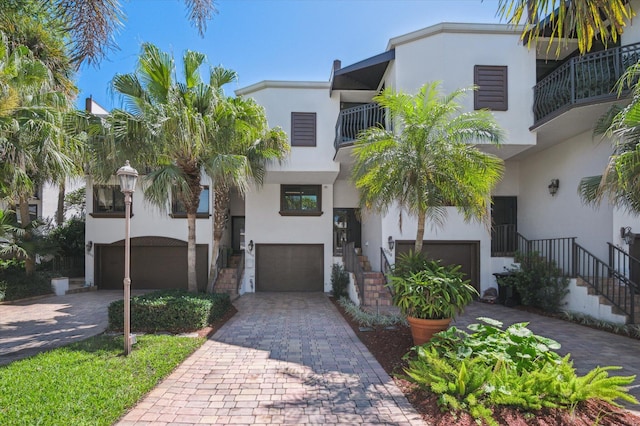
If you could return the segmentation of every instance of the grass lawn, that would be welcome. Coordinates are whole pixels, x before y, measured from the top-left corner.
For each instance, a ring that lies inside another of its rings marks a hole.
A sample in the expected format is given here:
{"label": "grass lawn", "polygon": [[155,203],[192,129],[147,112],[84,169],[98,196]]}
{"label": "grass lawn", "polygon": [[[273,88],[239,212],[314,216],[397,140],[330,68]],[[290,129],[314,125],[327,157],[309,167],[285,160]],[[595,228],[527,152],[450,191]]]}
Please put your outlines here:
{"label": "grass lawn", "polygon": [[129,357],[123,357],[123,336],[111,336],[101,335],[0,367],[0,425],[111,425],[142,397],[154,387],[196,349],[204,343],[205,339],[164,335],[139,335]]}

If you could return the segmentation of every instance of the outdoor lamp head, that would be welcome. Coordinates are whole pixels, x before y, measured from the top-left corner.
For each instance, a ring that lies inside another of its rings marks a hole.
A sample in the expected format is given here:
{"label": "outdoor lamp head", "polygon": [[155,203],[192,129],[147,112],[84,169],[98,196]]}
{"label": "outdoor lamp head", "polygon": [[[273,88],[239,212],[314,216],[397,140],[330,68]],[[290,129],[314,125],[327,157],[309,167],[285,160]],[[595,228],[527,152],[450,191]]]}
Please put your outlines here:
{"label": "outdoor lamp head", "polygon": [[136,185],[138,174],[137,170],[130,166],[129,160],[127,160],[124,166],[119,169],[116,174],[119,177],[120,183],[121,192],[126,193],[133,193]]}

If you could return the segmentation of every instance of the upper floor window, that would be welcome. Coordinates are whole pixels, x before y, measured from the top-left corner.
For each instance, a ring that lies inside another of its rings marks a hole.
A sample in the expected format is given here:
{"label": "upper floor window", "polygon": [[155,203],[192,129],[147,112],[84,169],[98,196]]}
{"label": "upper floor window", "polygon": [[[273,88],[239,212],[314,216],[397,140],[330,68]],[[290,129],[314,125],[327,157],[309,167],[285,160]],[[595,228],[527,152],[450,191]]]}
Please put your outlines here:
{"label": "upper floor window", "polygon": [[119,185],[93,185],[93,216],[125,217],[125,210],[124,195],[121,191]]}
{"label": "upper floor window", "polygon": [[316,113],[300,112],[291,112],[291,146],[314,147],[316,146]]}
{"label": "upper floor window", "polygon": [[474,68],[474,84],[479,87],[474,93],[474,109],[476,110],[484,108],[499,111],[506,111],[508,108],[508,93],[507,88],[508,84],[507,77],[507,66],[494,66],[476,65]]}
{"label": "upper floor window", "polygon": [[[198,208],[196,213],[197,217],[205,218],[209,217],[209,186],[204,186],[201,191],[200,195]],[[172,194],[172,217],[176,218],[182,218],[186,217],[186,209],[184,205],[178,198],[175,194]]]}
{"label": "upper floor window", "polygon": [[280,215],[322,215],[321,200],[321,185],[281,185],[281,202]]}

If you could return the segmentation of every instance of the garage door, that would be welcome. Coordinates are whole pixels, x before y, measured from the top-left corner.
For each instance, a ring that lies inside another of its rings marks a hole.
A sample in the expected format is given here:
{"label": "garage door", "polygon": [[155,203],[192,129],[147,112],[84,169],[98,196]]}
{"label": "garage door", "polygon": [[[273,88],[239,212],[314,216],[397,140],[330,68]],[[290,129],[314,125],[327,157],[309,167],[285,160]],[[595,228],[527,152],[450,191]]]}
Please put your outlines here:
{"label": "garage door", "polygon": [[[443,265],[457,264],[461,265],[461,271],[465,273],[466,277],[475,288],[480,292],[480,277],[479,241],[424,241],[422,253],[426,254],[429,259],[441,259]],[[414,248],[414,241],[398,241],[396,247],[396,256],[401,253],[406,253]]]}
{"label": "garage door", "polygon": [[[133,289],[167,289],[172,288],[187,289],[187,242],[168,238],[154,237],[131,238],[131,277]],[[123,289],[124,265],[124,242],[120,241],[109,245],[95,245],[95,268],[96,284],[99,289]],[[197,245],[196,250],[196,261],[198,288],[201,292],[206,288],[208,259],[207,255],[208,249],[206,245]]]}
{"label": "garage door", "polygon": [[308,292],[324,291],[324,245],[298,245],[275,244],[257,244],[256,249],[256,291],[264,291],[281,292],[285,291]]}

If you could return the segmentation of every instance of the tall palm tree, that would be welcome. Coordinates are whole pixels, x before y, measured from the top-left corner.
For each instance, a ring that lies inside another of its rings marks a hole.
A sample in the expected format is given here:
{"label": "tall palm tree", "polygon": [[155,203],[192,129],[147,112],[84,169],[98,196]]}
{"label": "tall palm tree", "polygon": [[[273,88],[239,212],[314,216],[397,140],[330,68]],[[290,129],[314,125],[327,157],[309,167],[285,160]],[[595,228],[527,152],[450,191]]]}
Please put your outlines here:
{"label": "tall palm tree", "polygon": [[498,15],[513,25],[523,24],[522,38],[530,44],[538,40],[543,34],[550,39],[549,48],[554,40],[560,40],[566,37],[573,36],[577,38],[580,52],[585,53],[591,49],[594,38],[599,37],[605,45],[610,40],[614,42],[622,34],[627,23],[635,14],[630,2],[626,0],[499,0]]}
{"label": "tall palm tree", "polygon": [[280,128],[269,129],[266,119],[264,109],[251,99],[228,98],[223,108],[219,109],[216,119],[220,129],[214,144],[211,160],[206,163],[205,170],[212,177],[214,184],[214,207],[213,246],[208,289],[212,291],[215,280],[217,257],[226,222],[225,216],[228,211],[231,190],[234,189],[243,197],[251,185],[262,186],[267,164],[274,160],[282,161],[290,151],[286,135]]}
{"label": "tall palm tree", "polygon": [[[54,89],[55,84],[48,69],[42,62],[35,58],[25,46],[17,46],[10,48],[6,37],[0,33],[0,77],[6,86],[10,101],[3,106],[10,106],[0,117],[0,182],[2,189],[2,196],[17,206],[22,226],[26,229],[30,229],[29,200],[34,193],[34,189],[46,182],[56,182],[73,173],[78,167],[66,153],[64,146],[78,142],[73,138],[69,139],[64,126],[64,118],[73,108],[68,97]],[[32,274],[35,269],[35,258],[29,256],[25,261],[26,274]],[[31,233],[27,232],[24,239],[29,240]]]}
{"label": "tall palm tree", "polygon": [[425,84],[416,95],[397,93],[388,87],[373,100],[388,110],[397,132],[379,128],[371,128],[364,131],[358,136],[354,150],[356,160],[352,176],[360,194],[361,207],[385,214],[393,204],[400,208],[399,224],[402,229],[402,212],[417,218],[418,225],[414,250],[421,253],[427,218],[436,226],[443,225],[446,214],[445,206],[455,206],[463,215],[466,220],[477,219],[483,221],[488,219],[488,202],[492,188],[500,180],[503,170],[503,162],[499,158],[481,151],[472,144],[489,142],[495,144],[502,142],[503,134],[490,112],[484,110],[461,113],[461,105],[456,101],[468,90],[460,89],[446,95],[440,94],[438,82]]}
{"label": "tall palm tree", "polygon": [[[183,57],[183,81],[177,81],[174,58],[151,44],[144,44],[135,72],[116,76],[113,80],[113,90],[124,97],[128,109],[116,109],[107,118],[98,138],[94,138],[93,155],[95,164],[93,174],[100,180],[108,179],[125,159],[129,159],[140,168],[150,170],[145,179],[145,198],[161,208],[167,208],[172,195],[185,206],[188,228],[187,242],[188,272],[188,289],[197,292],[195,244],[196,216],[200,198],[202,173],[206,173],[217,179],[218,188],[226,188],[228,205],[228,189],[233,187],[246,188],[243,177],[256,175],[249,160],[253,151],[268,144],[272,134],[259,126],[265,122],[262,111],[250,103],[243,104],[223,96],[222,86],[235,78],[235,73],[221,68],[211,68],[205,81],[198,71],[205,64],[205,55],[187,50]],[[224,190],[216,204],[216,225],[225,223],[219,216]],[[263,117],[255,122],[248,120],[249,111]]]}
{"label": "tall palm tree", "polygon": [[613,151],[602,175],[589,176],[582,179],[579,185],[578,192],[585,203],[596,206],[600,204],[604,199],[608,199],[613,205],[634,214],[640,214],[640,87],[638,83],[640,75],[640,63],[629,68],[617,83],[617,88],[619,97],[627,89],[631,89],[631,102],[625,107],[615,105],[598,121],[593,134],[611,138]]}

